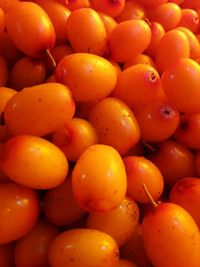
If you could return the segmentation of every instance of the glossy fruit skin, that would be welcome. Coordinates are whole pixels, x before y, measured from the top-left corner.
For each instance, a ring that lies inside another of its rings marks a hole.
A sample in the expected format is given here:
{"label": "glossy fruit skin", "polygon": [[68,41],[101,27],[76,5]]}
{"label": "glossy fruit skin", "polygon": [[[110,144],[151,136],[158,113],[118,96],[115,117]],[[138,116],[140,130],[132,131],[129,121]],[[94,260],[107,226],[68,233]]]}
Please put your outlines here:
{"label": "glossy fruit skin", "polygon": [[[191,113],[200,112],[200,108],[198,99],[200,95],[200,67],[198,63],[191,59],[187,58],[180,58],[175,64],[171,66],[164,72],[162,78],[161,76],[162,84],[163,88],[169,101],[174,105],[182,112]],[[178,91],[179,93],[174,93]]]}
{"label": "glossy fruit skin", "polygon": [[97,102],[90,111],[89,120],[92,124],[96,130],[100,143],[112,146],[121,154],[126,153],[130,148],[135,146],[138,142],[140,138],[140,130],[138,124],[134,115],[127,105],[123,102],[116,98],[111,97],[107,97]]}
{"label": "glossy fruit skin", "polygon": [[195,34],[189,29],[185,27],[177,27],[176,29],[184,33],[186,36],[188,40],[190,48],[190,58],[193,59],[198,59],[200,56],[200,44]]}
{"label": "glossy fruit skin", "polygon": [[[30,56],[35,57],[40,57],[45,55],[45,51],[52,48],[55,43],[55,32],[52,24],[49,18],[44,10],[38,5],[34,3],[30,2],[19,2],[15,7],[15,8],[10,10],[7,14],[6,19],[6,27],[9,34],[11,38],[15,44],[21,51]],[[17,22],[18,27],[15,26]]]}
{"label": "glossy fruit skin", "polygon": [[87,53],[91,53],[99,56],[103,55],[106,49],[106,43],[107,39],[106,30],[103,22],[99,14],[94,10],[90,8],[82,8],[76,10],[71,13],[68,19],[65,27],[66,35],[74,51],[78,52]]}
{"label": "glossy fruit skin", "polygon": [[173,203],[166,203],[159,204],[154,210],[144,217],[142,224],[142,233],[144,245],[145,249],[150,260],[154,266],[159,267],[186,267],[190,266],[197,267],[199,266],[200,252],[200,239],[199,230],[195,222],[189,213],[184,209],[178,205]]}
{"label": "glossy fruit skin", "polygon": [[117,24],[116,20],[112,17],[101,12],[98,12],[104,24],[104,26],[106,31],[107,39],[114,28],[115,28]]}
{"label": "glossy fruit skin", "polygon": [[171,202],[181,206],[187,211],[188,211],[195,221],[199,228],[200,228],[200,220],[199,211],[200,203],[199,199],[200,193],[200,182],[199,178],[195,177],[185,177],[177,182],[173,187],[170,192],[169,198]]}
{"label": "glossy fruit skin", "polygon": [[17,267],[43,267],[48,265],[48,254],[47,256],[48,249],[51,243],[55,237],[59,234],[59,230],[55,226],[50,224],[50,223],[40,219],[33,229],[23,237],[17,241],[15,247],[14,251],[15,265]]}
{"label": "glossy fruit skin", "polygon": [[165,34],[165,31],[163,27],[160,23],[156,22],[151,22],[150,25],[151,31],[151,35],[152,35],[150,43],[144,52],[152,58],[154,59],[154,58],[156,54],[158,45],[159,45],[160,41]]}
{"label": "glossy fruit skin", "polygon": [[136,64],[126,69],[119,73],[116,85],[112,93],[113,96],[120,99],[126,103],[133,111],[137,110],[147,103],[154,99],[154,98],[161,86],[161,82],[160,77],[157,71],[153,67],[146,64]]}
{"label": "glossy fruit skin", "polygon": [[138,111],[136,114],[136,118],[138,122],[140,129],[141,135],[141,139],[145,141],[152,142],[159,142],[163,141],[173,135],[177,128],[179,124],[180,120],[180,115],[175,105],[173,107],[169,101],[157,99],[155,97],[155,99],[145,105],[140,109]]}
{"label": "glossy fruit skin", "polygon": [[99,267],[97,266],[106,267],[113,267],[118,263],[119,251],[118,247],[114,239],[105,233],[96,230],[88,229],[74,229],[63,232],[55,238],[50,247],[49,252],[49,261],[51,267],[66,267],[64,266],[73,267],[78,267],[82,266],[87,267]]}
{"label": "glossy fruit skin", "polygon": [[114,88],[117,79],[117,75],[115,67],[107,60],[102,57],[93,54],[85,53],[76,53],[66,57],[61,60],[57,66],[55,74],[57,82],[62,83],[69,87],[71,91],[73,97],[76,101],[83,102],[89,101],[98,100],[107,96],[111,93]]}
{"label": "glossy fruit skin", "polygon": [[79,220],[81,217],[85,215],[85,211],[82,209],[80,207],[77,203],[74,197],[72,188],[71,177],[69,177],[59,186],[54,188],[47,191],[44,196],[43,203],[43,211],[48,220],[52,223],[57,226],[65,226],[70,225],[75,222]]}
{"label": "glossy fruit skin", "polygon": [[[189,58],[190,56],[190,49],[189,42],[185,34],[180,31],[176,29],[173,29],[169,31],[165,33],[165,34],[160,41],[157,47],[157,50],[155,56],[155,60],[157,68],[157,69],[161,74],[168,68],[175,63],[178,59],[183,58]],[[167,52],[168,56],[166,58],[166,54]]]}
{"label": "glossy fruit skin", "polygon": [[111,58],[116,61],[119,62],[125,62],[132,59],[134,57],[143,52],[148,46],[150,42],[151,38],[151,31],[149,26],[145,21],[136,19],[131,19],[133,20],[129,20],[119,23],[114,29],[111,33],[108,39],[108,45],[110,53]]}
{"label": "glossy fruit skin", "polygon": [[195,176],[196,173],[195,168],[195,157],[191,151],[179,143],[174,141],[168,140],[166,140],[157,145],[159,146],[157,147],[155,152],[151,153],[148,157],[160,170],[164,178],[165,183],[170,187],[174,185],[177,181],[185,177],[190,176]]}
{"label": "glossy fruit skin", "polygon": [[[36,223],[38,219],[39,213],[39,200],[36,192],[32,190],[17,184],[12,183],[0,184],[0,213],[1,217],[0,226],[2,230],[0,234],[0,244],[4,244],[18,239],[22,237],[32,229]],[[17,217],[17,222],[15,221]]]}
{"label": "glossy fruit skin", "polygon": [[153,9],[148,12],[147,10],[147,12],[149,16],[150,21],[154,21],[158,22],[163,26],[166,31],[176,28],[176,27],[180,21],[181,17],[181,9],[178,4],[172,3],[168,3],[168,2],[158,6],[156,9]]}
{"label": "glossy fruit skin", "polygon": [[42,7],[49,17],[53,25],[55,31],[56,39],[56,44],[62,44],[66,42],[65,29],[65,25],[71,12],[68,8],[60,3],[59,4],[57,0],[47,0],[49,1],[41,0],[36,0],[35,3]]}
{"label": "glossy fruit skin", "polygon": [[101,144],[90,146],[90,147],[84,151],[76,163],[72,173],[72,185],[75,198],[81,207],[86,210],[91,212],[94,211],[103,211],[110,210],[120,205],[124,198],[126,193],[127,185],[126,174],[124,165],[122,159],[116,149],[115,149],[110,146]]}
{"label": "glossy fruit skin", "polygon": [[106,233],[114,238],[118,245],[120,247],[127,242],[135,230],[139,221],[139,208],[136,202],[131,199],[132,198],[126,197],[123,201],[120,206],[110,211],[104,212],[94,212],[90,213],[88,217],[86,226],[90,229],[95,229]]}
{"label": "glossy fruit skin", "polygon": [[65,179],[67,175],[68,171],[68,162],[63,152],[54,145],[48,141],[42,138],[34,136],[26,135],[20,135],[10,138],[5,144],[1,156],[1,167],[7,176],[15,182],[28,187],[38,189],[47,189],[55,187],[62,183]]}
{"label": "glossy fruit skin", "polygon": [[14,135],[25,134],[29,134],[39,136],[43,136],[48,134],[54,131],[58,128],[62,126],[66,123],[73,117],[75,110],[75,104],[72,98],[70,90],[65,86],[61,84],[57,83],[46,83],[38,85],[32,87],[28,87],[23,89],[10,99],[5,108],[5,112],[4,114],[6,123],[10,132]]}
{"label": "glossy fruit skin", "polygon": [[187,8],[186,9],[182,8],[181,10],[182,16],[178,26],[186,27],[187,28],[193,32],[196,32],[198,30],[199,24],[199,16],[197,12],[195,10]]}
{"label": "glossy fruit skin", "polygon": [[57,129],[53,134],[52,132],[52,141],[55,145],[61,149],[69,161],[77,161],[81,154],[90,146],[98,143],[98,136],[96,131],[92,124],[88,121],[83,119],[77,118],[72,118],[71,121],[70,121],[61,128]]}
{"label": "glossy fruit skin", "polygon": [[149,203],[149,199],[145,192],[143,188],[143,183],[146,185],[150,193],[155,200],[159,199],[163,191],[164,187],[164,182],[163,177],[159,169],[149,160],[142,156],[128,156],[123,159],[126,171],[127,177],[127,194],[136,201],[137,201],[141,203]]}
{"label": "glossy fruit skin", "polygon": [[198,136],[199,136],[200,130],[200,113],[193,113],[189,114],[182,114],[179,126],[176,131],[174,136],[177,141],[186,147],[190,149],[194,149],[196,150],[200,149],[200,144]]}

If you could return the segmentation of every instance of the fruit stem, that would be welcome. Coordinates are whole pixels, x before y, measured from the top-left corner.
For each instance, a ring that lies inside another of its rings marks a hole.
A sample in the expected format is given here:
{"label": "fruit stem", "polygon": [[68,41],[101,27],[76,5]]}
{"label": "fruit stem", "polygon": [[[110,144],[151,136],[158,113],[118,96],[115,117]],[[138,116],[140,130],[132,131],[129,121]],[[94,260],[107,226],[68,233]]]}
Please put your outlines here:
{"label": "fruit stem", "polygon": [[156,152],[156,150],[153,146],[148,143],[144,141],[142,141],[143,144],[146,148],[147,146],[147,150],[148,149],[152,152]]}
{"label": "fruit stem", "polygon": [[56,63],[49,49],[47,49],[45,50],[48,61],[49,60],[51,68],[54,69],[56,68]]}
{"label": "fruit stem", "polygon": [[154,209],[157,209],[155,208],[159,205],[158,204],[153,198],[147,188],[145,184],[146,183],[142,183],[143,188],[149,199]]}

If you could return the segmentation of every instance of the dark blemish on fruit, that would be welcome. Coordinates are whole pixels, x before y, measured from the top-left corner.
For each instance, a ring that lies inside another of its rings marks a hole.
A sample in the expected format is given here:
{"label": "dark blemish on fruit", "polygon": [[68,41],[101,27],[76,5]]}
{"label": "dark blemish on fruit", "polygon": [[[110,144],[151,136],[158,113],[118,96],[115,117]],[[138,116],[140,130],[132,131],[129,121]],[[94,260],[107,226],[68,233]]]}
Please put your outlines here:
{"label": "dark blemish on fruit", "polygon": [[0,115],[0,125],[3,126],[5,125],[4,114],[4,113],[3,111]]}
{"label": "dark blemish on fruit", "polygon": [[158,78],[155,72],[150,72],[150,73],[149,77],[150,81],[154,82],[157,81]]}
{"label": "dark blemish on fruit", "polygon": [[169,109],[165,109],[163,113],[168,116],[170,115],[171,110]]}
{"label": "dark blemish on fruit", "polygon": [[40,98],[39,97],[38,102],[42,102],[42,99]]}
{"label": "dark blemish on fruit", "polygon": [[117,190],[114,190],[113,194],[115,194],[113,195],[117,194]]}
{"label": "dark blemish on fruit", "polygon": [[160,111],[161,111],[162,116],[166,118],[166,119],[171,118],[173,118],[175,115],[175,113],[173,109],[169,106],[162,106]]}
{"label": "dark blemish on fruit", "polygon": [[193,16],[193,21],[198,24],[199,22],[199,18],[200,17],[196,16],[194,18]]}

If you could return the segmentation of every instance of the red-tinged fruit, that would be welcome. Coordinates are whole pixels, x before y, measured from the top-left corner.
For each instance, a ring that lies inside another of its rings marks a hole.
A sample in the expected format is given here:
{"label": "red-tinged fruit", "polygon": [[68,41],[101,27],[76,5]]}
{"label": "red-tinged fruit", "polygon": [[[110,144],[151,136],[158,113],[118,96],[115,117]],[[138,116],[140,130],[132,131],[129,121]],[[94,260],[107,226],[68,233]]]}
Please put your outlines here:
{"label": "red-tinged fruit", "polygon": [[3,244],[5,245],[0,245],[0,266],[5,267],[13,267],[14,265],[14,252],[13,254],[14,247],[14,243],[10,242],[12,243]]}
{"label": "red-tinged fruit", "polygon": [[43,206],[42,208],[45,215],[50,222],[59,227],[71,225],[73,223],[74,223],[84,216],[86,212],[82,209],[80,207],[76,201],[74,197],[72,188],[71,177],[69,177],[59,186],[54,188],[47,191],[44,196],[43,202]]}
{"label": "red-tinged fruit", "polygon": [[115,266],[118,267],[138,267],[136,264],[130,261],[124,259],[120,259],[118,265]]}
{"label": "red-tinged fruit", "polygon": [[200,206],[200,179],[196,177],[185,177],[177,182],[172,188],[170,192],[169,198],[170,202],[174,203],[181,206],[182,207],[191,215],[198,226],[200,229],[200,216],[199,212]]}
{"label": "red-tinged fruit", "polygon": [[161,82],[160,77],[156,69],[149,65],[145,64],[137,64],[127,68],[120,73],[119,73],[116,85],[112,93],[113,96],[120,99],[126,103],[133,111],[136,111],[149,102],[154,99],[159,90],[161,86]]}
{"label": "red-tinged fruit", "polygon": [[123,9],[117,17],[115,17],[115,18],[118,23],[124,21],[132,19],[144,19],[146,15],[146,11],[144,7],[139,3],[138,2],[138,1],[133,0],[131,1],[125,1],[125,4]]}
{"label": "red-tinged fruit", "polygon": [[55,37],[56,39],[54,28],[50,19],[45,11],[38,5],[32,2],[19,2],[16,6],[7,13],[6,18],[6,27],[9,34],[12,40],[17,47],[24,53],[30,56],[35,57],[42,57],[46,56],[46,52],[54,46],[55,42]]}
{"label": "red-tinged fruit", "polygon": [[151,33],[151,39],[150,43],[144,52],[152,58],[154,58],[156,54],[157,48],[160,42],[160,41],[165,34],[165,31],[163,27],[160,23],[156,22],[152,22],[150,23]]}
{"label": "red-tinged fruit", "polygon": [[160,170],[164,178],[166,185],[170,186],[170,187],[174,185],[177,181],[185,177],[194,176],[195,176],[196,173],[195,168],[195,157],[191,151],[179,143],[174,141],[168,140],[166,140],[162,142],[156,147],[154,152],[149,154],[148,157]]}
{"label": "red-tinged fruit", "polygon": [[56,44],[61,44],[66,43],[67,37],[66,39],[65,32],[65,26],[69,16],[71,13],[71,11],[65,6],[60,3],[56,0],[47,0],[49,1],[43,0],[35,0],[34,2],[37,4],[42,7],[49,17],[53,25],[55,31],[56,37]]}
{"label": "red-tinged fruit", "polygon": [[142,156],[128,156],[123,159],[124,164],[125,166],[127,177],[127,194],[136,201],[143,203],[149,203],[149,199],[143,188],[143,183],[145,183],[148,188],[150,193],[155,200],[159,199],[163,191],[164,187],[164,182],[163,177],[160,171],[156,165],[149,160]]}
{"label": "red-tinged fruit", "polygon": [[168,3],[168,2],[158,6],[158,7],[149,11],[147,11],[148,17],[148,18],[150,21],[154,21],[159,23],[163,26],[166,31],[168,31],[175,28],[179,23],[180,22],[182,13],[181,14],[181,9],[177,4],[173,3]]}
{"label": "red-tinged fruit", "polygon": [[175,133],[175,139],[180,143],[186,147],[190,149],[200,149],[200,142],[199,138],[200,130],[200,113],[193,113],[189,114],[182,114],[181,117],[180,123]]}
{"label": "red-tinged fruit", "polygon": [[154,266],[159,267],[189,267],[187,266],[199,267],[200,259],[200,239],[199,230],[197,225],[191,215],[187,211],[177,204],[165,202],[155,206],[151,212],[145,216],[142,222],[142,236],[144,244],[145,249],[147,253],[149,259]]}
{"label": "red-tinged fruit", "polygon": [[182,32],[176,29],[173,29],[169,31],[165,33],[165,34],[160,41],[157,47],[157,50],[155,54],[155,62],[159,73],[163,73],[167,68],[169,68],[176,63],[178,59],[183,58],[189,58],[190,56],[190,45],[187,36]]}
{"label": "red-tinged fruit", "polygon": [[52,135],[52,142],[63,151],[68,160],[73,161],[77,161],[78,159],[85,150],[90,146],[98,143],[98,136],[96,131],[94,127],[89,121],[79,118],[73,118],[66,124],[62,127],[56,130]]}
{"label": "red-tinged fruit", "polygon": [[186,9],[182,8],[181,11],[182,14],[181,19],[178,25],[178,26],[185,27],[193,32],[196,32],[198,30],[199,24],[199,16],[197,12],[198,11],[196,11],[192,9],[188,9],[190,8]]}
{"label": "red-tinged fruit", "polygon": [[120,254],[123,259],[126,259],[137,264],[140,267],[152,267],[152,266],[146,254],[143,243],[142,238],[141,223],[138,223],[136,229],[129,240],[120,248]]}
{"label": "red-tinged fruit", "polygon": [[176,29],[184,33],[186,36],[188,40],[190,48],[190,58],[193,59],[198,59],[200,56],[200,44],[198,39],[194,33],[189,29],[185,27],[177,27]]}
{"label": "red-tinged fruit", "polygon": [[200,99],[200,65],[192,59],[188,58],[182,58],[177,60],[175,64],[168,67],[163,74],[161,79],[163,88],[168,99],[168,100],[182,112],[191,113],[200,112],[199,97]]}
{"label": "red-tinged fruit", "polygon": [[91,4],[89,0],[67,0],[67,8],[72,11],[77,10],[75,9],[85,8],[89,8]]}
{"label": "red-tinged fruit", "polygon": [[138,2],[145,6],[147,8],[156,8],[156,7],[161,5],[162,4],[167,2],[169,0],[138,0]]}
{"label": "red-tinged fruit", "polygon": [[177,128],[178,128],[180,120],[180,115],[175,105],[173,106],[170,102],[165,100],[160,100],[159,98],[153,100],[145,105],[140,109],[137,111],[136,115],[136,119],[138,122],[140,129],[141,135],[141,139],[148,142],[158,142],[163,141],[173,135]]}
{"label": "red-tinged fruit", "polygon": [[125,4],[125,0],[100,0],[102,1],[96,0],[91,0],[91,7],[99,12],[103,12],[104,13],[111,16],[111,17],[115,17],[119,15],[123,10]]}
{"label": "red-tinged fruit", "polygon": [[15,266],[18,267],[41,267],[47,265],[48,265],[48,249],[50,245],[53,240],[59,233],[59,231],[57,227],[42,219],[40,219],[33,229],[20,239],[16,242],[14,252]]}

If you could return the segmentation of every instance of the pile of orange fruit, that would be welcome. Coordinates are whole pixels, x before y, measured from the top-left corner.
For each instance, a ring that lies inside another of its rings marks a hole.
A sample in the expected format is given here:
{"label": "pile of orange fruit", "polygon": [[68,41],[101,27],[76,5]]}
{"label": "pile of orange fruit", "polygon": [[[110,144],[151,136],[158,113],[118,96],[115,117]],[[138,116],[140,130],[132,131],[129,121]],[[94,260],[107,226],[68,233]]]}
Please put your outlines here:
{"label": "pile of orange fruit", "polygon": [[200,267],[200,1],[193,0],[38,0],[32,1],[0,0],[0,267]]}

